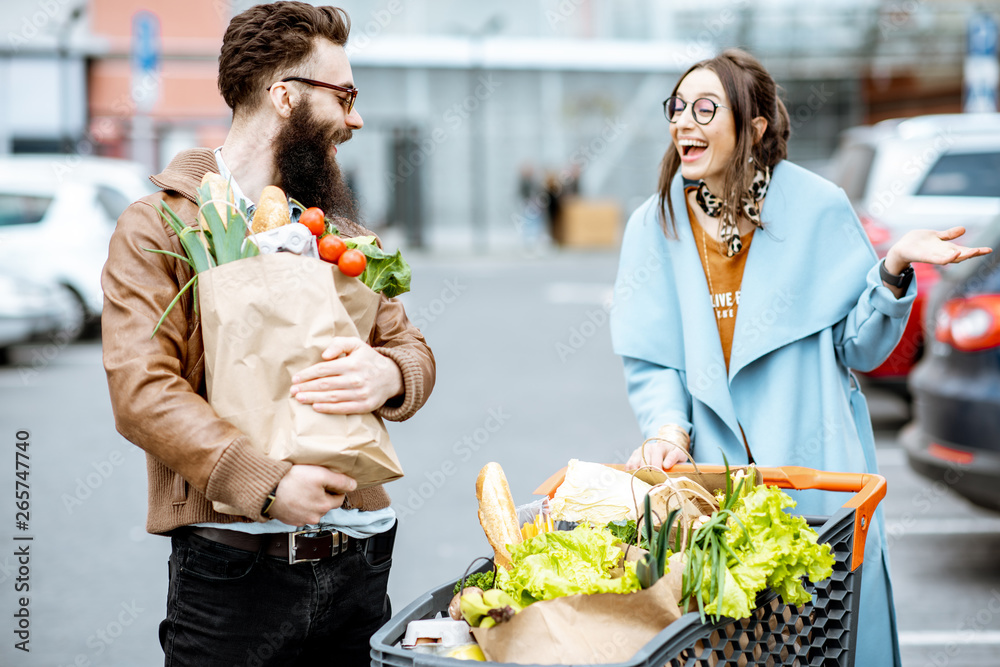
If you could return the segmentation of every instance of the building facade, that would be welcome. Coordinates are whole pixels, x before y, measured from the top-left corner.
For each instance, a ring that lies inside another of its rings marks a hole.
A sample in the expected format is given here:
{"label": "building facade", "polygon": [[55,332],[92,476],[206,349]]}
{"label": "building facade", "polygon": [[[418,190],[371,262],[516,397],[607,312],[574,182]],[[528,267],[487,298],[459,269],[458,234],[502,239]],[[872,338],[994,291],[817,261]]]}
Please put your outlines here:
{"label": "building facade", "polygon": [[[760,57],[782,85],[793,124],[791,158],[821,171],[843,128],[888,117],[960,110],[964,27],[975,5],[958,2],[881,3],[863,0],[824,3],[822,10],[786,1],[708,0],[683,8],[665,0],[520,0],[474,3],[457,0],[351,0],[342,3],[354,22],[348,50],[360,92],[357,106],[366,124],[339,156],[371,227],[405,227],[410,243],[485,245],[521,235],[529,206],[526,174],[557,189],[576,187],[583,197],[613,199],[624,214],[654,192],[658,166],[670,140],[660,104],[690,63],[728,46],[743,45]],[[10,95],[0,116],[0,152],[63,151],[138,158],[156,172],[183,147],[220,145],[231,117],[216,88],[217,55],[226,24],[252,2],[219,0],[16,0],[4,4],[0,17],[9,29],[0,54],[0,82],[31,95]],[[159,57],[154,74],[136,69],[136,17],[140,11],[153,12],[160,27]]]}

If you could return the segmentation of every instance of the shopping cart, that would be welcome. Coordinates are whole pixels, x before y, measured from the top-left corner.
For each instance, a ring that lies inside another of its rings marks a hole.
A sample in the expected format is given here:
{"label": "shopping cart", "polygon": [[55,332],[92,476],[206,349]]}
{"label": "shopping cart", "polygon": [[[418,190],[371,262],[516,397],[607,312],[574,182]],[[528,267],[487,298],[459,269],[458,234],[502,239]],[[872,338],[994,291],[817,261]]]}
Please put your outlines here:
{"label": "shopping cart", "polygon": [[[886,492],[886,479],[880,475],[825,472],[801,467],[759,468],[765,484],[788,489],[814,489],[855,494],[831,517],[806,517],[817,529],[820,542],[829,542],[836,560],[831,578],[814,585],[806,582],[807,589],[814,593],[814,601],[800,606],[783,604],[774,592],[767,589],[758,595],[752,616],[742,620],[722,619],[716,623],[703,623],[697,613],[689,612],[660,632],[627,662],[616,663],[617,667],[706,667],[747,665],[849,667],[854,664],[865,540],[876,509]],[[413,666],[453,666],[465,662],[401,648],[399,644],[411,620],[432,618],[440,612],[447,616],[447,607],[453,596],[454,580],[426,593],[392,618],[371,640],[372,666],[408,667]],[[551,497],[564,479],[565,468],[544,482],[534,493]],[[725,472],[721,466],[698,466],[703,473]],[[691,465],[677,465],[670,472],[695,472]]]}

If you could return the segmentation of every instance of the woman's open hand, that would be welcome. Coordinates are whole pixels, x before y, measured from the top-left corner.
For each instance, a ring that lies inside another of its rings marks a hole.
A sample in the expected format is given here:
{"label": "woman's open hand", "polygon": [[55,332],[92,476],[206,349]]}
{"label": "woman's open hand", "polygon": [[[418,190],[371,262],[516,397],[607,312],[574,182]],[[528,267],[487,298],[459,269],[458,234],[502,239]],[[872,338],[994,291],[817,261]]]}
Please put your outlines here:
{"label": "woman's open hand", "polygon": [[959,226],[942,231],[928,230],[912,230],[903,235],[888,251],[885,261],[885,269],[895,275],[899,274],[909,265],[915,262],[921,262],[940,265],[958,263],[979,256],[991,253],[992,249],[988,247],[967,247],[951,242],[964,234],[966,228]]}

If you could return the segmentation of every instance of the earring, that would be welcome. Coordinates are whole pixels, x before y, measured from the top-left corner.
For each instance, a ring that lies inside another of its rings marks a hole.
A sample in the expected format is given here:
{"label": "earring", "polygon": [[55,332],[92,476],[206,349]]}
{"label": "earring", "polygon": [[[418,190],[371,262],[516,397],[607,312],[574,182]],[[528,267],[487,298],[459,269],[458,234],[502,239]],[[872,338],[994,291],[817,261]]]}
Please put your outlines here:
{"label": "earring", "polygon": [[748,160],[748,163],[753,163],[754,161],[754,160],[753,156],[750,156]]}

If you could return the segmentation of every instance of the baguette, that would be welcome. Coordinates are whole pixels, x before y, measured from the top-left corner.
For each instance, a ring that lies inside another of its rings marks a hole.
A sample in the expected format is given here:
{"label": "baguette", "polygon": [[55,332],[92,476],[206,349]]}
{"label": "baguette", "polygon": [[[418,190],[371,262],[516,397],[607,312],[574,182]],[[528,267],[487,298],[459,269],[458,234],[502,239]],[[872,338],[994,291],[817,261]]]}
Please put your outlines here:
{"label": "baguette", "polygon": [[287,224],[291,221],[287,197],[280,187],[269,185],[262,190],[252,221],[252,232],[256,234],[270,230]]}
{"label": "baguette", "polygon": [[507,546],[521,543],[523,539],[510,489],[502,468],[498,463],[490,462],[483,467],[478,476],[476,485],[477,497],[479,503],[478,516],[488,541],[494,550],[496,567],[510,568],[511,560]]}

